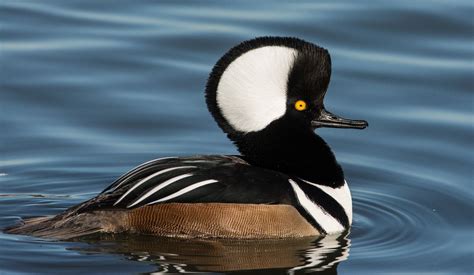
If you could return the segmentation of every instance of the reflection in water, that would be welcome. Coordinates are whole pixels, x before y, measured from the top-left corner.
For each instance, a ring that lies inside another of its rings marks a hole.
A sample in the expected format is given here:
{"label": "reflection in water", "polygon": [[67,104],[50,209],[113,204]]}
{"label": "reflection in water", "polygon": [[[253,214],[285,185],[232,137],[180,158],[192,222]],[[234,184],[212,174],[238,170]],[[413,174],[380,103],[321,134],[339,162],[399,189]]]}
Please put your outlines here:
{"label": "reflection in water", "polygon": [[304,272],[320,272],[336,274],[338,263],[347,259],[349,252],[350,241],[345,233],[341,235],[331,235],[323,237],[316,237],[293,239],[261,240],[241,240],[219,239],[218,240],[161,238],[152,236],[122,235],[112,235],[104,234],[85,237],[75,241],[85,241],[91,245],[73,249],[84,253],[96,253],[123,254],[127,259],[142,262],[149,262],[157,265],[157,271],[164,272],[234,272],[254,270],[260,270],[260,272],[271,269],[271,274],[282,273],[294,274]]}

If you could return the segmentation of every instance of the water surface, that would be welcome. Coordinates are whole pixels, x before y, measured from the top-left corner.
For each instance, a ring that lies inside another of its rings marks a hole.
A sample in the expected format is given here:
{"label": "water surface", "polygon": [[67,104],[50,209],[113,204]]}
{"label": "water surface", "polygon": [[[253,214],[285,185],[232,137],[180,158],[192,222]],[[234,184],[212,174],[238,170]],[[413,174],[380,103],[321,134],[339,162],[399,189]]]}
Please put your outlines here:
{"label": "water surface", "polygon": [[18,222],[21,217],[55,214],[95,195],[121,174],[144,161],[165,156],[204,154],[236,154],[235,149],[208,114],[203,95],[207,76],[214,63],[227,49],[243,40],[264,35],[296,36],[328,48],[332,56],[333,73],[326,101],[328,109],[343,116],[368,120],[371,126],[365,131],[322,129],[317,132],[330,144],[344,168],[354,200],[354,224],[349,235],[276,242],[187,241],[131,236],[96,236],[68,242],[49,241],[30,237],[0,234],[0,272],[71,272],[118,273],[205,271],[279,274],[324,271],[344,274],[391,273],[472,273],[474,269],[472,142],[473,138],[473,5],[471,1],[305,1],[291,3],[268,1],[197,1],[182,3],[171,1],[23,1],[4,0],[0,5],[0,228]]}

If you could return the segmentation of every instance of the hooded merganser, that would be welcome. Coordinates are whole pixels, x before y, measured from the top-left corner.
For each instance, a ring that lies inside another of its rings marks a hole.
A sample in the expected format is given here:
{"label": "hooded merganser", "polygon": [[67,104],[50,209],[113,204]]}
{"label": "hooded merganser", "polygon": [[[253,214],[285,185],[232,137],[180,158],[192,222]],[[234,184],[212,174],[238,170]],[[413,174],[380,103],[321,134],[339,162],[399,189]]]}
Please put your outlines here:
{"label": "hooded merganser", "polygon": [[323,102],[331,76],[331,60],[327,50],[311,43],[296,38],[284,37],[260,37],[240,44],[229,50],[217,63],[210,74],[206,89],[206,100],[209,110],[218,124],[238,148],[241,155],[235,156],[221,155],[165,158],[150,161],[139,166],[119,178],[97,196],[54,217],[45,217],[26,220],[23,224],[10,228],[6,232],[64,239],[99,232],[129,232],[176,237],[262,238],[300,237],[341,232],[350,227],[352,220],[352,206],[351,195],[342,170],[330,148],[323,139],[314,133],[314,129],[319,127],[352,128],[362,129],[368,126],[367,121],[343,119],[325,110]]}

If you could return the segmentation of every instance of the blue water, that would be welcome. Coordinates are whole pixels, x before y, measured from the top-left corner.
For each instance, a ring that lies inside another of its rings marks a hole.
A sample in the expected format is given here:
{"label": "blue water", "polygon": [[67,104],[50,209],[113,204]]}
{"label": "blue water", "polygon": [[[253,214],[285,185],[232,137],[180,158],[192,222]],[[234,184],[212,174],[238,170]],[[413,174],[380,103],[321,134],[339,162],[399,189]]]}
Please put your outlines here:
{"label": "blue water", "polygon": [[157,157],[200,154],[235,154],[235,149],[208,114],[203,95],[207,76],[214,63],[227,49],[243,40],[264,35],[295,36],[325,46],[332,55],[333,73],[326,101],[327,108],[342,116],[369,120],[370,128],[363,130],[318,129],[319,134],[330,144],[345,171],[354,199],[354,224],[348,236],[273,242],[192,241],[126,236],[99,236],[68,242],[49,241],[30,237],[0,234],[0,273],[15,272],[134,273],[160,271],[247,271],[271,274],[325,271],[343,274],[416,273],[474,273],[473,116],[474,5],[471,1],[298,1],[292,3],[263,1],[197,1],[182,3],[174,1],[4,1],[0,6],[0,228],[16,223],[21,217],[51,215],[94,196],[118,176],[140,163]]}

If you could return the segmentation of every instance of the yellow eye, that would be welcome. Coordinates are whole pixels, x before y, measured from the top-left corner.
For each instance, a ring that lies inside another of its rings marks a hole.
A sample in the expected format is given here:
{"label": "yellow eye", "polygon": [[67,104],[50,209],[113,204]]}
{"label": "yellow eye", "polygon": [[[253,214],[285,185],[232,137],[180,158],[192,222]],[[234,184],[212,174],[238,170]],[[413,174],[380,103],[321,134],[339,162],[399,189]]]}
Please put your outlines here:
{"label": "yellow eye", "polygon": [[305,101],[301,100],[299,100],[295,102],[295,109],[299,111],[303,111],[307,109],[307,105]]}

